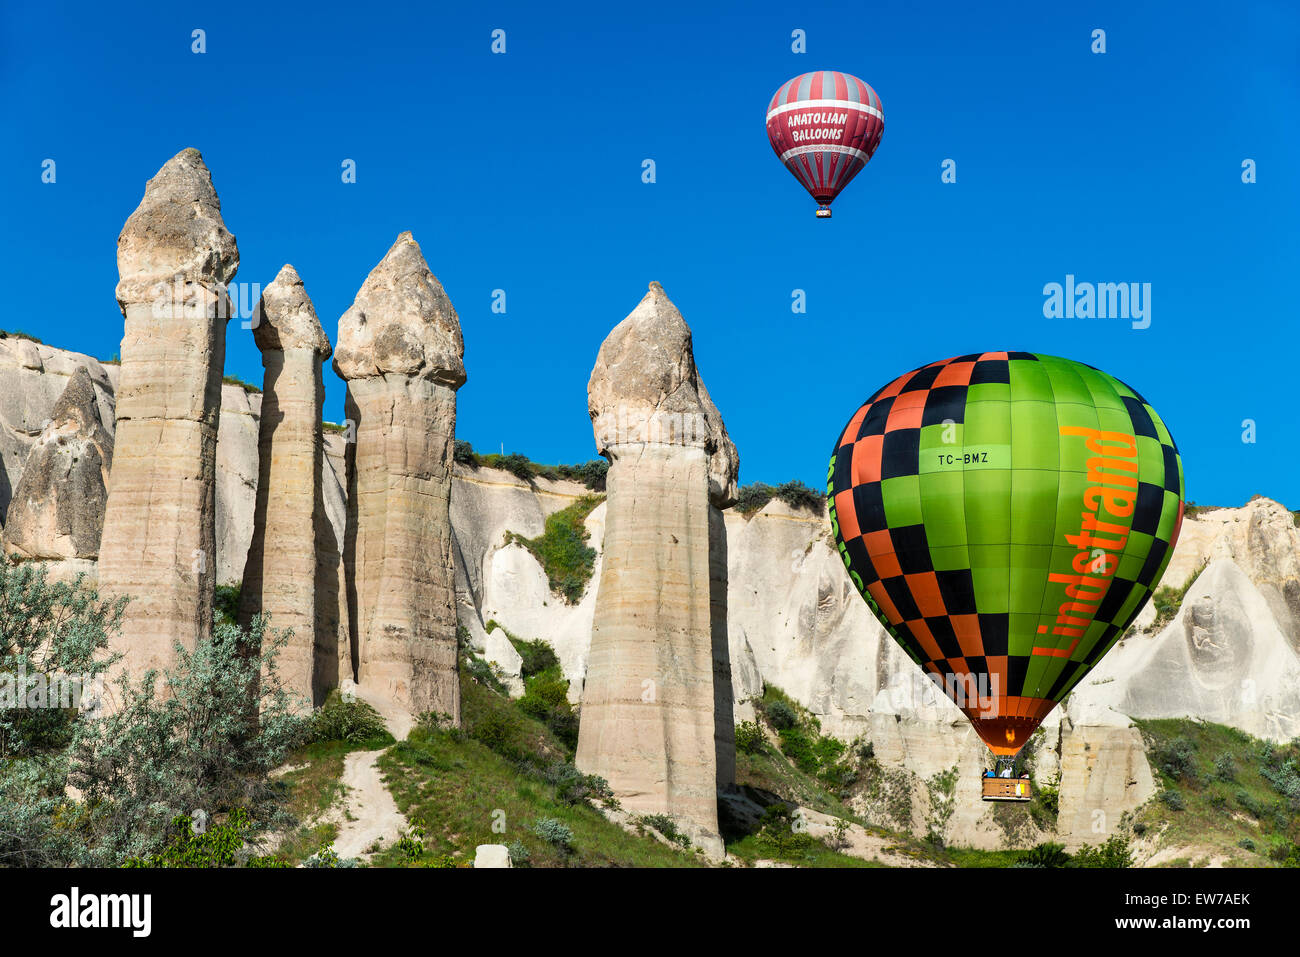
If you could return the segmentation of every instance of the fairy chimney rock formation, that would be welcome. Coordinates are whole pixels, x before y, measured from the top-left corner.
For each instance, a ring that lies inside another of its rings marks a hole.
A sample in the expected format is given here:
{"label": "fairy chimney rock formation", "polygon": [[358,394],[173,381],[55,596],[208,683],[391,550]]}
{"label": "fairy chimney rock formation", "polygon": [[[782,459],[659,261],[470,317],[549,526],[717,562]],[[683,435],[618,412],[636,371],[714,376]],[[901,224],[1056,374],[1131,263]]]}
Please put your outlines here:
{"label": "fairy chimney rock formation", "polygon": [[100,592],[107,597],[129,596],[123,627],[113,647],[125,653],[123,665],[131,675],[172,664],[176,641],[188,648],[211,636],[215,561],[215,465],[229,301],[225,288],[239,266],[235,237],[226,229],[209,172],[197,150],[187,149],[171,158],[147,184],[141,204],[128,219],[118,240],[119,282],[116,293],[125,321],[116,409],[115,449],[100,555]]}
{"label": "fairy chimney rock formation", "polygon": [[340,674],[338,573],[340,549],[325,513],[321,482],[323,459],[322,410],[324,396],[321,365],[333,352],[300,277],[291,265],[286,264],[261,296],[253,330],[265,371],[259,431],[259,472],[253,534],[243,579],[240,620],[246,627],[256,614],[269,615],[271,629],[293,631],[278,660],[284,687],[309,705],[322,703],[327,692],[352,673]]}
{"label": "fairy chimney rock formation", "polygon": [[349,610],[360,685],[415,713],[436,711],[460,721],[452,541],[449,513],[457,390],[465,381],[462,336],[457,314],[409,231],[402,233],[367,279],[340,321],[333,367],[349,384],[345,408],[355,439],[347,448],[348,524],[345,545]]}
{"label": "fairy chimney rock formation", "polygon": [[635,310],[613,330],[601,347],[587,389],[597,449],[610,460],[603,563],[597,595],[576,762],[583,771],[605,777],[622,804],[634,813],[668,813],[706,852],[721,855],[716,792],[734,781],[734,737],[726,627],[726,544],[720,509],[735,502],[739,458],[695,365],[690,328],[656,282]]}
{"label": "fairy chimney rock formation", "polygon": [[90,572],[100,549],[109,472],[112,464],[113,440],[101,421],[96,391],[86,367],[79,365],[54,406],[49,420],[32,446],[13,495],[0,545],[4,556],[16,555],[22,560],[48,563],[55,577],[70,578],[80,571]]}

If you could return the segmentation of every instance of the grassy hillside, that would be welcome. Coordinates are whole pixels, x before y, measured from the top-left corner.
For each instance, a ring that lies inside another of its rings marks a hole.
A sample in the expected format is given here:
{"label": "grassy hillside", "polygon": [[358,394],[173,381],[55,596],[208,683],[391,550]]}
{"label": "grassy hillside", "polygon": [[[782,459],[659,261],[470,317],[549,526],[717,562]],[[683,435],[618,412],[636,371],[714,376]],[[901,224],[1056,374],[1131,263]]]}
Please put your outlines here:
{"label": "grassy hillside", "polygon": [[1199,866],[1217,858],[1228,866],[1300,866],[1300,740],[1280,747],[1225,726],[1180,719],[1137,721],[1147,743],[1149,759],[1163,789],[1137,814],[1133,826],[1135,835],[1161,848],[1187,848],[1188,855],[1166,861],[1171,866]]}

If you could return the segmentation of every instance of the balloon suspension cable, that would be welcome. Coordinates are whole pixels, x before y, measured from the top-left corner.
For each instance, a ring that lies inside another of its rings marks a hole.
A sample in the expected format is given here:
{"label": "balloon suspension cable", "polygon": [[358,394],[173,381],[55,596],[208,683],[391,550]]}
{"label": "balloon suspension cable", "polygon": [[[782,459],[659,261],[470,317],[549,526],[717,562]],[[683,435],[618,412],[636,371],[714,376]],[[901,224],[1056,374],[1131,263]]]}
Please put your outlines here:
{"label": "balloon suspension cable", "polygon": [[1014,770],[1014,765],[1016,758],[1015,754],[1010,756],[998,756],[996,762],[996,773],[1000,775],[1003,770]]}

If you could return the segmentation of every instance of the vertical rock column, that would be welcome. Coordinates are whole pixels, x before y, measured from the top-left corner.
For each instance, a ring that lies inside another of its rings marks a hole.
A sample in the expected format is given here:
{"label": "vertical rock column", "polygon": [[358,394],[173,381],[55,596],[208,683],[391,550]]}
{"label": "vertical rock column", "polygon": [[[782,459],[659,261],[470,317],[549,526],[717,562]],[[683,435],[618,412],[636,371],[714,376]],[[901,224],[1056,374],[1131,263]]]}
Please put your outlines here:
{"label": "vertical rock column", "polygon": [[211,636],[215,562],[215,463],[229,302],[224,288],[239,268],[235,238],[226,229],[209,172],[197,150],[187,149],[171,158],[147,184],[143,201],[126,223],[118,240],[119,283],[115,294],[126,319],[116,406],[115,449],[99,559],[100,592],[107,597],[130,596],[123,627],[113,647],[125,653],[123,665],[132,676],[173,663],[175,642],[189,649]]}
{"label": "vertical rock column", "polygon": [[603,776],[629,812],[670,814],[697,844],[716,856],[723,851],[718,831],[717,789],[734,770],[734,730],[720,726],[719,694],[727,699],[725,721],[730,723],[730,678],[725,631],[726,536],[718,509],[734,502],[739,456],[695,367],[690,329],[658,283],[652,283],[646,297],[603,343],[589,382],[589,405],[598,451],[610,459],[605,537],[576,760],[581,770]]}
{"label": "vertical rock column", "polygon": [[322,702],[329,689],[338,685],[337,585],[332,595],[335,607],[334,631],[317,627],[332,594],[318,594],[318,540],[321,524],[327,525],[321,487],[323,456],[322,417],[323,397],[322,364],[332,350],[299,276],[291,265],[285,265],[264,293],[258,307],[254,338],[261,352],[265,373],[259,432],[259,475],[253,534],[243,580],[240,620],[246,626],[256,614],[267,614],[274,630],[292,629],[293,634],[278,660],[284,688],[310,705]]}
{"label": "vertical rock column", "polygon": [[449,512],[457,390],[465,381],[462,335],[455,310],[409,232],[403,232],[363,284],[351,308],[341,318],[333,368],[349,383],[345,413],[355,429],[355,442],[348,447],[348,529],[345,542],[350,617],[357,647],[359,685],[415,713],[437,711],[460,719],[452,542]]}

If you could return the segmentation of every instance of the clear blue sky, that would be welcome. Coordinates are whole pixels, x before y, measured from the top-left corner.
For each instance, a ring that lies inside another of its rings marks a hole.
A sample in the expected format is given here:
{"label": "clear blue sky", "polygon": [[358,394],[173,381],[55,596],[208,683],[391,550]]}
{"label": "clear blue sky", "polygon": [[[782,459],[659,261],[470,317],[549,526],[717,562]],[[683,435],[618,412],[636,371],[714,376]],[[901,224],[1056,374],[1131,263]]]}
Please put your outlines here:
{"label": "clear blue sky", "polygon": [[[658,279],[694,329],[696,359],[742,455],[742,483],[798,478],[821,488],[831,444],[858,402],[895,375],[934,359],[993,348],[1065,354],[1129,381],[1163,414],[1182,450],[1191,500],[1233,505],[1261,492],[1300,509],[1296,400],[1298,332],[1300,19],[1293,4],[1130,4],[702,3],[571,6],[523,3],[301,5],[228,3],[6,4],[0,19],[3,326],[105,358],[118,351],[123,322],[114,300],[116,235],[158,167],[185,146],[202,150],[242,255],[238,281],[267,285],[285,261],[296,265],[330,336],[363,280],[402,229],[412,230],[462,318],[469,382],[460,392],[458,434],[482,450],[520,451],[543,463],[594,458],[584,387],[601,340]],[[875,87],[887,120],[881,148],[824,220],[766,143],[763,112],[782,81],[815,68],[850,71]],[[1070,273],[1082,281],[1152,283],[1152,326],[1134,331],[1126,321],[1043,318],[1043,286]],[[231,323],[227,372],[261,383],[261,365],[251,334]],[[328,371],[327,418],[342,418],[343,385]],[[492,29],[506,30],[507,53],[490,53]],[[191,53],[192,29],[206,29],[207,53]],[[356,160],[358,183],[341,183],[341,162]],[[1258,183],[1241,183],[1243,159],[1256,160]],[[791,313],[792,290],[806,290],[807,314]],[[807,31],[807,54],[791,52],[793,29]],[[944,159],[957,161],[957,183],[940,183]],[[506,315],[491,312],[493,289],[506,290]],[[1106,54],[1091,53],[1093,29],[1106,30]],[[1244,418],[1257,421],[1257,443],[1241,442]],[[57,182],[41,183],[43,159],[56,160]],[[656,161],[657,183],[641,182],[644,158]]]}

